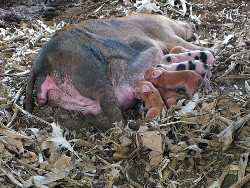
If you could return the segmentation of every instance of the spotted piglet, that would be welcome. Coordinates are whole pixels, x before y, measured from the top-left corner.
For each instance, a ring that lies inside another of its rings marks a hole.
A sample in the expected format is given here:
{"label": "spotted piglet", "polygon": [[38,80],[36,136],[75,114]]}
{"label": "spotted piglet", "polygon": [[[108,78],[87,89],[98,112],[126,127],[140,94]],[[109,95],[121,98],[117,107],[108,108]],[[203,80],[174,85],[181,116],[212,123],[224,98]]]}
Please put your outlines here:
{"label": "spotted piglet", "polygon": [[176,54],[168,54],[163,57],[162,63],[164,64],[181,63],[179,62],[189,61],[198,60],[206,64],[207,64],[212,67],[216,60],[216,59],[211,52],[207,51],[190,51],[192,52],[188,52]]}
{"label": "spotted piglet", "polygon": [[210,79],[212,74],[210,70],[211,68],[209,65],[198,60],[193,60],[195,61],[185,61],[185,62],[169,64],[170,65],[162,64],[156,65],[156,67],[159,67],[164,69],[168,71],[175,71],[188,70],[192,70],[201,75],[203,79],[204,86],[204,94],[207,94],[210,90],[211,92]]}
{"label": "spotted piglet", "polygon": [[145,109],[148,109],[148,111],[145,117],[145,119],[147,119],[155,117],[160,115],[161,111],[164,107],[164,103],[159,92],[158,91],[152,84],[151,82],[146,81],[142,81],[138,83],[135,90],[136,90],[136,94],[141,98],[142,98],[145,103]]}

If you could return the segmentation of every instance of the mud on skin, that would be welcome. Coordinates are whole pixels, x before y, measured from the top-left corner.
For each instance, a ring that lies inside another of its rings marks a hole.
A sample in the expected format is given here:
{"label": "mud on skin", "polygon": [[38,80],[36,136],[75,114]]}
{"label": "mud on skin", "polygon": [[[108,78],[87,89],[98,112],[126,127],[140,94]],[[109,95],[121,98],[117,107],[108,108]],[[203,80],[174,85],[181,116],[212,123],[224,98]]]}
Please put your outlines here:
{"label": "mud on skin", "polygon": [[36,91],[39,103],[46,103],[67,109],[81,111],[92,125],[104,130],[114,126],[112,123],[124,120],[121,113],[133,107],[137,102],[134,89],[137,83],[141,80],[146,69],[160,63],[163,57],[163,53],[177,45],[192,50],[201,50],[201,47],[191,44],[184,41],[193,38],[195,29],[192,25],[183,22],[171,20],[164,16],[159,15],[138,14],[121,18],[98,20],[83,21],[76,25],[70,25],[57,32],[53,38],[44,46],[34,63],[28,83],[26,93],[26,98],[27,110],[31,111],[33,104],[33,87],[36,86]]}

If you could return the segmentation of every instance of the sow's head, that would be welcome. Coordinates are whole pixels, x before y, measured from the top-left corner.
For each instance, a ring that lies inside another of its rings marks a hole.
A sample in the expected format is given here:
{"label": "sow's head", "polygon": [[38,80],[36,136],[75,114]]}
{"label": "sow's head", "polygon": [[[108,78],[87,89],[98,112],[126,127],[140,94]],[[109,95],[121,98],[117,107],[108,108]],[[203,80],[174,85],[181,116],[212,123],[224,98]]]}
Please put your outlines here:
{"label": "sow's head", "polygon": [[191,23],[187,23],[182,21],[178,21],[181,26],[182,24],[182,28],[178,28],[180,29],[180,32],[183,32],[178,36],[182,36],[183,39],[189,41],[189,40],[193,40],[196,39],[196,34],[195,36],[196,28],[195,24]]}

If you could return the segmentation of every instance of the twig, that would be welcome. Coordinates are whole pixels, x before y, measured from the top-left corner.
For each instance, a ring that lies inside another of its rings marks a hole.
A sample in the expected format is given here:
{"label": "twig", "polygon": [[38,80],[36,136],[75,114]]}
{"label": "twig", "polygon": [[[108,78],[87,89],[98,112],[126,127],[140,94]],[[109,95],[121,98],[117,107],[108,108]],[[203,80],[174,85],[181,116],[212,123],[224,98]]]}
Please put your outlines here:
{"label": "twig", "polygon": [[0,77],[19,77],[17,78],[22,77],[27,77],[27,76],[30,72],[30,70],[28,70],[26,71],[14,74],[0,74]]}
{"label": "twig", "polygon": [[143,188],[140,184],[130,179],[128,179],[129,183],[134,187],[139,188]]}
{"label": "twig", "polygon": [[175,121],[177,122],[173,122],[161,124],[160,123],[159,127],[163,127],[176,124],[180,123],[189,124],[196,124],[194,125],[198,124],[195,122],[181,121]]}
{"label": "twig", "polygon": [[230,170],[230,166],[228,166],[224,168],[223,171],[223,172],[219,179],[218,179],[212,183],[213,184],[209,186],[209,188],[220,187],[221,187],[222,184],[224,180],[228,174]]}
{"label": "twig", "polygon": [[235,122],[231,120],[221,116],[218,114],[216,114],[216,118],[225,123],[228,125],[230,125],[234,123],[235,123]]}
{"label": "twig", "polygon": [[[217,78],[216,77],[216,81],[220,80],[221,78],[228,74],[235,68],[236,64],[233,62],[231,62],[231,64],[225,72],[225,73],[220,76]],[[231,57],[231,56],[230,55],[230,57]]]}
{"label": "twig", "polygon": [[236,122],[227,127],[227,128],[216,136],[219,138],[220,142],[222,142],[223,146],[222,151],[226,151],[229,147],[231,144],[233,140],[233,133],[244,125],[250,118],[250,114],[247,115]]}
{"label": "twig", "polygon": [[231,186],[229,187],[232,188],[240,188],[246,183],[249,181],[250,181],[250,174],[249,174],[242,179],[242,180],[237,182]]}
{"label": "twig", "polygon": [[239,165],[238,174],[238,181],[240,181],[244,178],[246,169],[248,163],[248,159],[249,153],[244,153],[240,155]]}
{"label": "twig", "polygon": [[233,79],[248,79],[246,78],[250,77],[250,74],[242,74],[238,75],[230,75],[225,77],[221,77],[221,76],[217,78],[216,77],[216,82],[219,81],[228,80],[226,81]]}
{"label": "twig", "polygon": [[[16,103],[21,96],[24,90],[22,87],[18,90],[18,91],[13,99],[12,98],[12,103],[16,104]],[[17,116],[18,112],[18,109],[16,109],[9,122],[6,126],[8,128],[12,125],[14,121]]]}
{"label": "twig", "polygon": [[19,106],[17,104],[13,104],[13,106],[19,110],[25,115],[32,118],[36,119],[42,122],[43,123],[48,125],[50,126],[52,125],[48,122],[42,119],[41,118],[31,114],[27,111],[23,109]]}
{"label": "twig", "polygon": [[23,166],[30,169],[37,171],[41,173],[52,175],[53,175],[53,173],[45,170],[34,167],[33,166],[26,163],[22,161],[17,159],[16,161],[18,161],[16,162]]}
{"label": "twig", "polygon": [[[41,169],[34,167],[33,166],[26,163],[20,160],[17,160],[17,164],[18,163],[23,166],[25,167],[39,172],[42,173],[50,175],[54,175],[54,173]],[[83,187],[83,184],[74,180],[70,179],[65,177],[66,178],[62,178],[67,181],[75,184],[79,186]]]}
{"label": "twig", "polygon": [[23,187],[23,184],[18,181],[14,176],[14,175],[0,165],[0,168],[1,170],[10,180],[12,182],[16,185],[22,187]]}

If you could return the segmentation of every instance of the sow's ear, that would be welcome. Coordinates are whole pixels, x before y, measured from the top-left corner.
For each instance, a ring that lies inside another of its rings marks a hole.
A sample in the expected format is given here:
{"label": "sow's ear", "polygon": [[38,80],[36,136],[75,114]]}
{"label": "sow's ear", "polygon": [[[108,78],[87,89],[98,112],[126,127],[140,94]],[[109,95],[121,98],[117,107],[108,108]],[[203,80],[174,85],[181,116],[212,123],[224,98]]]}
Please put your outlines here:
{"label": "sow's ear", "polygon": [[187,29],[189,29],[193,31],[194,33],[196,30],[196,26],[193,24],[192,23],[188,24],[186,22],[185,27]]}
{"label": "sow's ear", "polygon": [[158,78],[160,75],[161,77],[162,71],[160,70],[154,70],[152,73],[152,77],[154,78]]}
{"label": "sow's ear", "polygon": [[146,85],[142,85],[141,89],[142,87],[142,92],[145,93],[150,92],[151,91],[149,87]]}
{"label": "sow's ear", "polygon": [[186,23],[185,26],[186,29],[191,29],[190,25]]}

